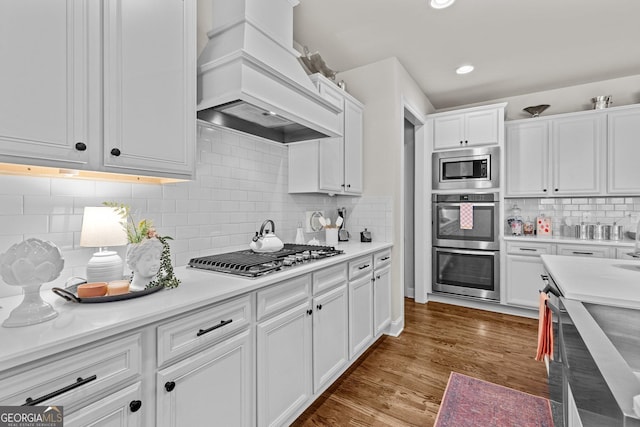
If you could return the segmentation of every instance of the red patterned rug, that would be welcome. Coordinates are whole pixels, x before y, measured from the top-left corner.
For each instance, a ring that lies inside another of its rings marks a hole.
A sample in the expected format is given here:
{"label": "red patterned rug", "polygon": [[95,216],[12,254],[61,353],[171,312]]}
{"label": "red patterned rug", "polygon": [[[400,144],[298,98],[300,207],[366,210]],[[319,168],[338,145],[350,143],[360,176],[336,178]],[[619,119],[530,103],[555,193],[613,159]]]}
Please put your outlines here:
{"label": "red patterned rug", "polygon": [[454,372],[451,372],[434,427],[513,427],[554,427],[550,404],[550,400]]}

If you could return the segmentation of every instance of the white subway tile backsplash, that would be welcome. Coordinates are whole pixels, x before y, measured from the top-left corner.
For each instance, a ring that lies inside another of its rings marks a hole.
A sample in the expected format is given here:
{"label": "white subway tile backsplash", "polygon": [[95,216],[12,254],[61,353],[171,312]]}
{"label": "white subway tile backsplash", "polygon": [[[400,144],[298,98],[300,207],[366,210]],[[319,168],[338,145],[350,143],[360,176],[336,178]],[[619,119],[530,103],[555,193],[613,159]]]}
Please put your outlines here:
{"label": "white subway tile backsplash", "polygon": [[0,196],[0,215],[8,215],[23,214],[23,196],[19,195],[9,195],[7,196]]}
{"label": "white subway tile backsplash", "polygon": [[9,235],[33,233],[39,233],[43,234],[49,232],[48,222],[50,217],[46,215],[3,215],[0,221],[0,235]]}
{"label": "white subway tile backsplash", "polygon": [[[147,219],[152,221],[160,234],[174,237],[170,242],[172,257],[177,266],[185,265],[192,257],[245,248],[265,219],[275,220],[277,234],[285,241],[292,241],[308,210],[322,210],[335,222],[338,205],[347,207],[346,223],[352,240],[359,241],[359,232],[366,227],[372,231],[375,240],[390,241],[393,234],[392,200],[385,197],[331,197],[313,194],[292,195],[287,193],[288,167],[288,146],[201,124],[198,128],[197,173],[195,181],[161,185],[118,183],[99,181],[26,177],[0,176],[0,253],[29,236],[51,241],[61,248],[66,262],[59,283],[72,275],[84,276],[87,263],[95,249],[78,247],[84,206],[101,206],[105,200],[130,205],[135,220]],[[308,241],[314,236],[324,241],[324,233],[306,233],[305,237]],[[5,295],[9,286],[0,285],[0,296]],[[19,294],[21,289],[11,289],[9,294]],[[125,259],[123,248],[115,248]]]}

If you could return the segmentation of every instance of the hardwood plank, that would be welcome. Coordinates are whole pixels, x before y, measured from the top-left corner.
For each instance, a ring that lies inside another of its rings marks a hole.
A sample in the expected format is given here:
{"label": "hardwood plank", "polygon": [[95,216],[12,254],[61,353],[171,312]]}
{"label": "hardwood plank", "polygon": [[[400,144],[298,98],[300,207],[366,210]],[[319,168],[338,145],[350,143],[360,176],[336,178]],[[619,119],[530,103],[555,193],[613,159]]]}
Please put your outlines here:
{"label": "hardwood plank", "polygon": [[298,426],[433,426],[451,370],[539,396],[548,398],[547,378],[544,363],[535,361],[538,320],[440,303],[415,304],[413,300],[405,299],[405,329],[399,337],[383,336],[291,425]]}

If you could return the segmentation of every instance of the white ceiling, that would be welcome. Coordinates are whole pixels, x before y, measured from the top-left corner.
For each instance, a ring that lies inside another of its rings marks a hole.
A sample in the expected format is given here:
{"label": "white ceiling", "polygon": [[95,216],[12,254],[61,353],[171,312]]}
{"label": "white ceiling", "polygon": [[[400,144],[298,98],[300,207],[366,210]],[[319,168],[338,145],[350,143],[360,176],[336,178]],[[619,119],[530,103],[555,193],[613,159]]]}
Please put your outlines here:
{"label": "white ceiling", "polygon": [[[331,70],[344,71],[394,56],[398,58],[436,108],[440,109],[591,82],[640,74],[640,0],[458,0],[449,9],[437,10],[430,8],[427,0],[302,0],[294,9],[294,40],[314,52],[318,51]],[[466,63],[474,64],[476,71],[464,76],[455,75],[455,68]]]}

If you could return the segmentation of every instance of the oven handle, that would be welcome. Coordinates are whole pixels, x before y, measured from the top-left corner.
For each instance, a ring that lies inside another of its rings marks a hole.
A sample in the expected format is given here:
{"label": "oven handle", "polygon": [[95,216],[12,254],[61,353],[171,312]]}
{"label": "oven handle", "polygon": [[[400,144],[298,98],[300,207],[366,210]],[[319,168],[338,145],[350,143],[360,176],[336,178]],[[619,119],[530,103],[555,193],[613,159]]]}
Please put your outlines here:
{"label": "oven handle", "polygon": [[439,208],[442,207],[459,207],[461,204],[466,203],[470,204],[475,207],[476,206],[491,206],[496,207],[499,202],[495,201],[488,201],[484,202],[474,201],[460,201],[456,202],[432,202],[434,206]]}
{"label": "oven handle", "polygon": [[472,250],[452,248],[448,248],[434,247],[436,252],[445,252],[457,254],[479,255],[496,256],[499,251],[497,250]]}
{"label": "oven handle", "polygon": [[557,297],[561,297],[562,295],[555,285],[552,284],[550,280],[548,275],[542,274],[541,273],[541,278],[543,282],[545,285],[544,289],[539,292],[549,293],[549,292],[556,296]]}

